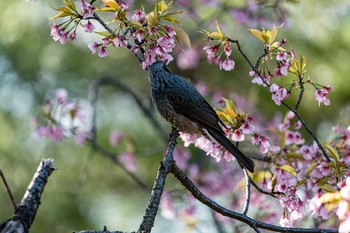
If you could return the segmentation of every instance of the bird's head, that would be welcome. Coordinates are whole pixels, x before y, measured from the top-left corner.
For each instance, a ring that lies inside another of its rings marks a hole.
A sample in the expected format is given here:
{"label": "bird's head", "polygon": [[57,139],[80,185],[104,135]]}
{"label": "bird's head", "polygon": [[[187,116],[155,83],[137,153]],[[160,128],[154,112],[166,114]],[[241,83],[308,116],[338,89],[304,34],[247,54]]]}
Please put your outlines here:
{"label": "bird's head", "polygon": [[159,61],[161,60],[154,62],[153,64],[149,66],[149,71],[151,74],[155,74],[159,72],[167,72],[171,73],[171,72],[167,67],[164,61]]}

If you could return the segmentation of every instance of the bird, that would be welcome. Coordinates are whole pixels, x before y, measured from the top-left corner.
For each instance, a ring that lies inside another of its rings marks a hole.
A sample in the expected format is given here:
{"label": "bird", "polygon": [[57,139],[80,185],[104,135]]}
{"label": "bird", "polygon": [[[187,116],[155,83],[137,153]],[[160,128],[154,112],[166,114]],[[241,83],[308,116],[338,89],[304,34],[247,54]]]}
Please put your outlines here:
{"label": "bird", "polygon": [[227,138],[223,128],[227,128],[215,111],[205,99],[189,81],[182,77],[172,73],[163,61],[156,61],[148,67],[149,73],[149,78],[151,97],[152,101],[160,115],[179,131],[199,136],[204,136],[210,140],[220,145],[230,152],[231,154],[235,156],[239,164],[251,172],[254,173],[254,162],[246,156]]}

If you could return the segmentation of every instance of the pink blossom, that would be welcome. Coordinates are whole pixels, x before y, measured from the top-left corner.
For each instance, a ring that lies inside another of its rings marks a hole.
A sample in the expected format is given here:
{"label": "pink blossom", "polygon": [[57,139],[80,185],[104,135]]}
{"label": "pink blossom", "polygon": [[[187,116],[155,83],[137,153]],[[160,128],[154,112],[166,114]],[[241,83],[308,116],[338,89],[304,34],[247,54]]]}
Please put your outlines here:
{"label": "pink blossom", "polygon": [[73,32],[69,34],[69,39],[72,41],[76,41],[77,36],[76,32]]}
{"label": "pink blossom", "polygon": [[275,84],[272,84],[270,87],[270,91],[272,94],[272,98],[275,103],[275,104],[279,106],[283,100],[289,96],[287,89],[284,88]]}
{"label": "pink blossom", "polygon": [[293,186],[291,189],[290,187],[282,198],[280,198],[280,203],[283,208],[287,208],[286,209],[290,214],[289,219],[291,224],[292,224],[296,221],[298,221],[300,220],[304,217],[304,213],[303,212],[305,208],[304,209],[304,204],[297,195],[296,192],[296,190]]}
{"label": "pink blossom", "polygon": [[331,91],[332,89],[329,85],[327,88],[323,89],[316,89],[315,93],[315,97],[319,104],[319,107],[322,102],[325,105],[330,105],[330,100],[328,99],[328,95]]}
{"label": "pink blossom", "polygon": [[92,137],[90,136],[92,136],[90,132],[88,132],[78,131],[75,135],[75,141],[77,145],[81,145],[85,144],[86,140],[90,138]]}
{"label": "pink blossom", "polygon": [[96,42],[88,44],[88,47],[92,52],[94,55],[96,53],[98,48],[100,45],[97,43]]}
{"label": "pink blossom", "polygon": [[251,83],[255,83],[259,85],[261,85],[265,87],[267,82],[268,85],[270,82],[271,76],[264,77],[262,78],[253,70],[249,72],[249,76],[252,77],[254,77],[254,79],[252,79]]}
{"label": "pink blossom", "polygon": [[195,86],[199,93],[204,96],[205,95],[208,93],[208,89],[207,85],[203,82],[200,81],[196,83]]}
{"label": "pink blossom", "polygon": [[135,36],[138,41],[138,42],[142,42],[142,41],[144,38],[144,31],[140,29],[136,31]]}
{"label": "pink blossom", "polygon": [[214,54],[208,54],[207,57],[209,65],[210,64],[215,63],[216,57]]}
{"label": "pink blossom", "polygon": [[223,157],[226,162],[229,162],[233,160],[234,158],[234,157],[230,152],[226,150]]}
{"label": "pink blossom", "polygon": [[188,146],[195,143],[197,139],[197,137],[191,134],[181,132],[179,133],[180,135],[179,137],[183,140],[184,144],[185,147],[189,147]]}
{"label": "pink blossom", "polygon": [[54,24],[53,24],[51,28],[50,34],[52,37],[54,41],[60,41],[61,44],[65,44],[67,40],[68,32],[66,32],[62,29],[60,29],[58,25]]}
{"label": "pink blossom", "polygon": [[61,126],[57,125],[53,126],[39,126],[36,130],[37,134],[41,137],[46,137],[54,141],[55,142],[59,142],[63,140],[65,135],[64,134],[64,130]]}
{"label": "pink blossom", "polygon": [[227,71],[229,71],[233,69],[234,69],[235,65],[235,62],[227,57],[226,59],[222,64],[222,68]]}
{"label": "pink blossom", "polygon": [[287,60],[286,59],[288,54],[286,52],[282,51],[281,51],[277,53],[276,59],[279,61]]}
{"label": "pink blossom", "polygon": [[339,220],[343,220],[347,218],[347,216],[350,216],[349,202],[344,200],[341,200],[338,205],[338,210],[337,208],[336,215],[338,216]]}
{"label": "pink blossom", "polygon": [[331,168],[329,164],[325,161],[322,161],[321,163],[317,165],[315,169],[312,171],[310,175],[316,178],[322,178],[326,176],[331,172]]}
{"label": "pink blossom", "polygon": [[180,215],[181,217],[187,219],[185,218],[190,218],[194,216],[196,211],[196,206],[195,206],[191,204],[189,205],[182,211],[181,211]]}
{"label": "pink blossom", "polygon": [[217,57],[214,62],[214,63],[218,65],[220,70],[223,68],[223,63],[220,57]]}
{"label": "pink blossom", "polygon": [[340,190],[340,194],[342,198],[350,202],[350,177],[347,177],[346,182],[346,186],[345,186]]}
{"label": "pink blossom", "polygon": [[310,211],[312,216],[318,218],[325,220],[329,219],[331,216],[331,212],[326,208],[325,207],[320,197],[322,196],[319,193],[309,201],[309,211]]}
{"label": "pink blossom", "polygon": [[288,187],[285,183],[279,183],[275,186],[275,190],[279,192],[285,193],[287,191]]}
{"label": "pink blossom", "polygon": [[205,50],[208,55],[214,55],[219,51],[220,47],[220,45],[215,45],[217,46],[206,46],[202,49]]}
{"label": "pink blossom", "polygon": [[295,115],[295,113],[291,111],[288,111],[286,115],[287,120],[291,121],[292,120],[294,119]]}
{"label": "pink blossom", "polygon": [[206,152],[206,154],[211,156],[211,157],[215,158],[217,162],[221,161],[222,157],[222,152],[219,145],[213,144],[213,143],[204,137],[202,136],[197,139],[195,143],[195,146],[201,149]]}
{"label": "pink blossom", "polygon": [[225,43],[224,47],[224,51],[227,57],[231,55],[232,51],[231,47],[231,43]]}
{"label": "pink blossom", "polygon": [[294,123],[293,127],[295,128],[293,129],[299,130],[301,128],[302,124],[299,120],[298,121]]}
{"label": "pink blossom", "polygon": [[285,144],[288,145],[294,144],[299,145],[304,143],[304,141],[301,137],[301,134],[299,132],[295,132],[288,130],[287,130],[285,134],[286,134],[286,137]]}
{"label": "pink blossom", "polygon": [[158,30],[157,29],[157,28],[153,26],[149,28],[149,34],[152,35],[156,35]]}
{"label": "pink blossom", "polygon": [[135,172],[137,171],[137,167],[135,158],[135,154],[131,152],[123,152],[125,153],[120,154],[118,158],[122,165],[124,165],[127,170],[131,172]]}
{"label": "pink blossom", "polygon": [[348,215],[348,217],[343,221],[341,221],[339,226],[338,231],[341,233],[346,233],[350,232],[350,215]]}
{"label": "pink blossom", "polygon": [[120,142],[124,136],[124,133],[120,132],[112,132],[110,135],[109,140],[109,144],[113,147],[114,147],[118,146]]}
{"label": "pink blossom", "polygon": [[332,126],[332,131],[333,131],[337,134],[343,134],[344,133],[344,129],[338,125],[337,125],[333,127]]}
{"label": "pink blossom", "polygon": [[283,62],[279,62],[279,64],[277,68],[275,69],[275,73],[277,77],[286,76],[288,75],[288,70],[290,66],[289,60],[287,60]]}
{"label": "pink blossom", "polygon": [[139,9],[138,9],[134,11],[134,15],[131,16],[132,20],[139,21],[137,22],[143,23],[143,22],[145,18],[145,14],[143,10]]}
{"label": "pink blossom", "polygon": [[89,20],[86,24],[82,24],[82,26],[84,30],[84,32],[91,33],[94,31],[95,27]]}
{"label": "pink blossom", "polygon": [[296,209],[292,211],[290,215],[290,218],[292,222],[300,221],[300,220],[304,218],[304,214],[301,210],[297,209]]}
{"label": "pink blossom", "polygon": [[270,147],[270,145],[269,141],[267,137],[258,135],[259,134],[254,133],[252,137],[251,142],[254,145],[258,145],[259,147],[260,152],[264,154],[267,153]]}
{"label": "pink blossom", "polygon": [[56,99],[57,103],[61,105],[65,105],[68,101],[68,94],[67,90],[63,88],[60,88],[56,90]]}
{"label": "pink blossom", "polygon": [[93,15],[95,8],[96,7],[94,7],[89,3],[84,0],[81,0],[80,2],[80,6],[84,12],[83,13],[83,18],[85,19]]}
{"label": "pink blossom", "polygon": [[242,130],[238,129],[236,129],[233,133],[231,138],[232,140],[237,142],[244,141],[245,138],[243,133]]}
{"label": "pink blossom", "polygon": [[176,35],[176,31],[173,29],[174,28],[168,25],[165,26],[165,27],[167,34],[170,38],[172,38]]}
{"label": "pink blossom", "polygon": [[283,214],[280,220],[280,225],[283,227],[293,227],[293,221],[290,220],[286,215],[287,214]]}
{"label": "pink blossom", "polygon": [[187,149],[176,146],[173,153],[177,166],[181,169],[187,169],[188,167],[188,162],[191,155],[191,154]]}
{"label": "pink blossom", "polygon": [[147,68],[157,60],[155,59],[157,54],[156,53],[155,47],[151,47],[153,48],[150,48],[145,51],[144,60],[142,63],[143,70]]}
{"label": "pink blossom", "polygon": [[298,151],[297,152],[301,154],[306,160],[312,160],[317,156],[318,146],[315,144],[313,144],[313,146],[302,145]]}
{"label": "pink blossom", "polygon": [[101,48],[98,52],[98,56],[102,58],[108,56],[108,52],[106,48],[106,46],[101,46]]}
{"label": "pink blossom", "polygon": [[162,197],[160,203],[160,212],[163,217],[169,219],[174,219],[176,216],[176,210],[173,204],[173,202],[170,197],[170,195],[169,193],[165,191],[162,195]]}
{"label": "pink blossom", "polygon": [[102,45],[108,46],[110,43],[110,38],[109,37],[105,37],[103,38],[102,39]]}
{"label": "pink blossom", "polygon": [[192,69],[196,68],[199,64],[200,57],[197,51],[196,50],[192,50],[188,49],[183,51],[178,55],[177,60],[177,65],[182,69]]}
{"label": "pink blossom", "polygon": [[244,134],[252,134],[254,130],[254,128],[251,124],[247,123],[243,123],[240,128]]}

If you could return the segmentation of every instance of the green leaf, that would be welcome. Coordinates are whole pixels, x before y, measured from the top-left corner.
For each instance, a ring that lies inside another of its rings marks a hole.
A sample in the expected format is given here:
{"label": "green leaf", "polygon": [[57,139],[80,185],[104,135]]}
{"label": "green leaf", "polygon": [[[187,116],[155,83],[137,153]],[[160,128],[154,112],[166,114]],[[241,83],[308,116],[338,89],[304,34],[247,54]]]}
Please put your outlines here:
{"label": "green leaf", "polygon": [[301,154],[297,153],[289,153],[285,155],[285,157],[293,159],[297,159],[302,160],[303,158],[303,156]]}
{"label": "green leaf", "polygon": [[103,31],[99,32],[95,31],[93,32],[99,35],[107,37],[111,36],[111,33],[107,31]]}
{"label": "green leaf", "polygon": [[60,12],[54,16],[48,19],[53,20],[57,18],[60,18],[70,16],[75,14],[63,12]]}
{"label": "green leaf", "polygon": [[161,16],[161,19],[168,21],[173,23],[180,24],[180,21],[175,18],[175,17],[168,15],[164,16]]}
{"label": "green leaf", "polygon": [[320,162],[314,162],[316,163],[312,163],[311,166],[310,164],[306,172],[305,173],[305,177],[309,176],[312,171],[316,168],[319,163]]}
{"label": "green leaf", "polygon": [[256,29],[246,29],[257,38],[263,42],[265,42],[262,36],[262,32]]}
{"label": "green leaf", "polygon": [[68,8],[77,13],[78,13],[76,7],[76,5],[70,0],[65,0],[64,3]]}
{"label": "green leaf", "polygon": [[222,97],[222,98],[225,102],[227,110],[228,109],[229,109],[233,110],[236,115],[236,109],[234,103],[230,100],[226,98]]}
{"label": "green leaf", "polygon": [[189,37],[185,31],[180,28],[175,26],[171,26],[176,33],[175,38],[181,43],[179,44],[183,43],[189,48],[191,48],[191,42]]}
{"label": "green leaf", "polygon": [[330,154],[331,157],[337,162],[339,162],[340,158],[339,154],[338,153],[332,146],[327,143],[328,144],[324,144],[324,145]]}
{"label": "green leaf", "polygon": [[283,170],[291,174],[296,177],[297,175],[295,169],[289,165],[285,165],[278,167],[277,165],[276,168]]}
{"label": "green leaf", "polygon": [[335,188],[328,184],[325,184],[318,187],[327,192],[334,193],[336,191]]}
{"label": "green leaf", "polygon": [[286,134],[284,130],[282,130],[281,134],[280,147],[281,149],[284,148],[286,139]]}

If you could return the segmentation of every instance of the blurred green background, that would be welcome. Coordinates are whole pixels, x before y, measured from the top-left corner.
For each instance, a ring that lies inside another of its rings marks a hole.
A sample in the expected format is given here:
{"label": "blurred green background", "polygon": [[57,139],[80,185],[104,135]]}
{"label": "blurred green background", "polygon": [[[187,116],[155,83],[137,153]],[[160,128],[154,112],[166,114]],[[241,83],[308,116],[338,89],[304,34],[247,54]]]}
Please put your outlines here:
{"label": "blurred green background", "polygon": [[[31,124],[32,119],[45,99],[53,96],[56,88],[62,87],[67,89],[71,98],[79,99],[86,113],[90,113],[87,98],[87,90],[92,81],[105,75],[118,78],[140,95],[146,103],[149,101],[147,72],[143,70],[128,50],[110,48],[108,57],[102,59],[90,52],[86,45],[99,37],[79,34],[78,42],[69,42],[64,46],[52,40],[50,36],[51,22],[47,19],[56,13],[50,6],[59,7],[62,1],[42,1],[0,0],[0,165],[12,189],[16,199],[19,203],[41,159],[50,157],[55,159],[55,165],[58,169],[50,178],[45,190],[40,208],[32,228],[32,232],[68,232],[85,229],[102,229],[104,224],[109,228],[127,231],[136,230],[141,221],[150,194],[141,188],[119,168],[100,155],[89,155],[89,148],[76,146],[73,140],[67,140],[58,144],[35,136]],[[289,13],[288,20],[282,29],[279,38],[286,37],[289,44],[285,47],[294,49],[298,55],[301,51],[307,60],[307,68],[309,77],[321,84],[334,86],[334,91],[330,94],[331,106],[319,106],[314,98],[314,88],[307,89],[301,108],[301,113],[323,141],[330,135],[331,127],[337,124],[344,126],[350,124],[350,42],[350,2],[345,0],[333,1],[311,0],[284,4]],[[138,155],[137,161],[139,168],[137,175],[143,178],[146,183],[151,186],[166,145],[129,96],[113,88],[103,88],[99,99],[98,118],[99,142],[107,148],[113,151],[108,145],[108,138],[111,131],[125,131],[135,144]],[[236,68],[233,72],[219,71],[216,66],[209,66],[203,58],[197,69],[182,71],[172,64],[171,68],[179,73],[204,82],[214,90],[222,89],[226,93],[233,91],[251,101],[260,111],[260,117],[265,120],[271,119],[276,112],[286,112],[285,108],[276,106],[272,101],[268,91],[250,83],[249,68],[234,49]],[[254,61],[260,54],[261,44],[246,31],[245,27],[234,22],[225,16],[222,12],[212,15],[213,9],[203,7],[202,14],[211,18],[202,17],[204,22],[212,22],[215,17],[224,22],[223,27],[231,37],[239,39],[248,55]],[[183,232],[183,223],[158,216],[154,232]],[[12,216],[13,210],[4,188],[0,184],[0,223]],[[184,17],[184,28],[194,41],[203,39],[204,35],[197,32],[207,27],[206,24],[199,25]],[[178,186],[177,182],[170,178],[167,187]],[[166,130],[171,129],[168,124],[161,120]],[[147,4],[142,2],[146,9],[151,9]],[[241,1],[231,1],[239,6]]]}

